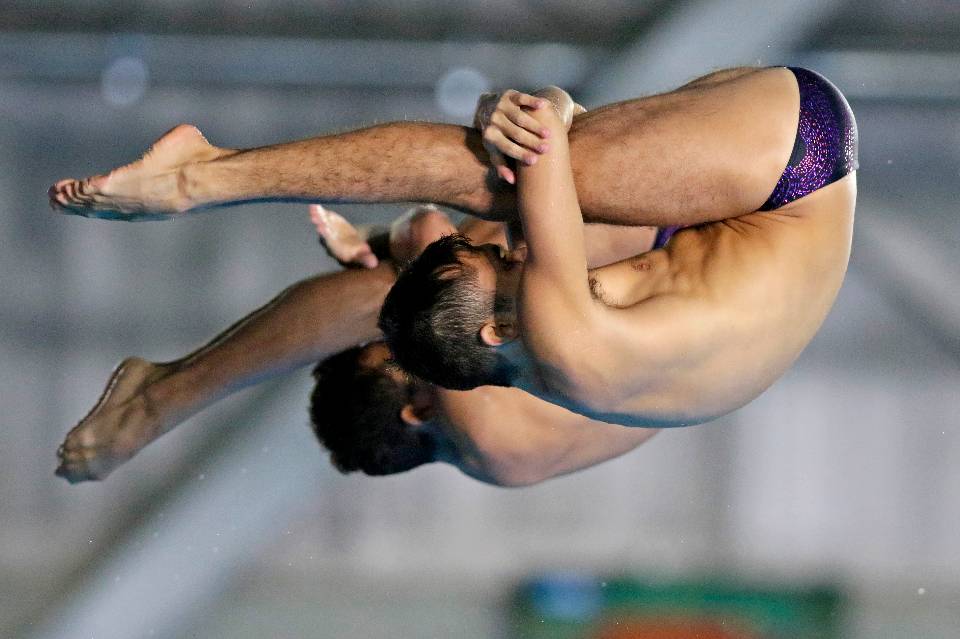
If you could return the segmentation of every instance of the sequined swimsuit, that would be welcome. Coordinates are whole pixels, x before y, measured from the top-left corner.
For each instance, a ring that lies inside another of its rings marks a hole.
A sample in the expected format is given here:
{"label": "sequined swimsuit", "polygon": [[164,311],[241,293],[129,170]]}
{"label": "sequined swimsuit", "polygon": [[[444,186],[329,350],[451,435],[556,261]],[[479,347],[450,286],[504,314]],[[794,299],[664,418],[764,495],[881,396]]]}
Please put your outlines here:
{"label": "sequined swimsuit", "polygon": [[[800,113],[794,147],[785,169],[768,199],[758,210],[763,211],[774,210],[811,193],[840,179],[858,168],[858,134],[853,112],[841,92],[828,80],[816,72],[804,68],[786,67],[796,76],[800,94]],[[662,248],[682,226],[667,226],[659,229],[653,248]]]}

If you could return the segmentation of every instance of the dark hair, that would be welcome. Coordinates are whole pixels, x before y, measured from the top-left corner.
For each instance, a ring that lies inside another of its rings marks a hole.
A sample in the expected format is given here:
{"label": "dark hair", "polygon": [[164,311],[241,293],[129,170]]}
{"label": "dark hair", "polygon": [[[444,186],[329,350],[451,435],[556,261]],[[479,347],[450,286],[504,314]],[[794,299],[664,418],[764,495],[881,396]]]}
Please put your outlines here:
{"label": "dark hair", "polygon": [[363,347],[355,347],[320,362],[312,372],[316,383],[312,393],[309,410],[313,429],[320,443],[330,451],[331,461],[343,474],[359,470],[369,475],[387,475],[406,471],[434,460],[434,444],[426,432],[413,428],[401,420],[401,409],[412,400],[412,386],[394,379],[384,367],[374,368],[362,366],[359,362]]}
{"label": "dark hair", "polygon": [[459,260],[462,254],[477,252],[464,235],[452,234],[436,240],[402,271],[386,298],[380,313],[379,325],[398,364],[418,377],[450,389],[467,390],[483,385],[509,386],[514,370],[504,358],[480,339],[479,330],[494,314],[495,295],[484,292],[479,288],[476,271]]}

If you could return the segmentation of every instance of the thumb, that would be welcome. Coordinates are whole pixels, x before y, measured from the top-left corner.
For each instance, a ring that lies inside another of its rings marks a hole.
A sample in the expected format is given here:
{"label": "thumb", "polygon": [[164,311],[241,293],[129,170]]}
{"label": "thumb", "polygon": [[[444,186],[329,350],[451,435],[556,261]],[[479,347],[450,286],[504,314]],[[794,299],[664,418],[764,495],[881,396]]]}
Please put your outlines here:
{"label": "thumb", "polygon": [[491,162],[495,169],[498,176],[510,184],[515,184],[515,176],[507,161],[506,157],[497,149],[488,150],[488,152]]}

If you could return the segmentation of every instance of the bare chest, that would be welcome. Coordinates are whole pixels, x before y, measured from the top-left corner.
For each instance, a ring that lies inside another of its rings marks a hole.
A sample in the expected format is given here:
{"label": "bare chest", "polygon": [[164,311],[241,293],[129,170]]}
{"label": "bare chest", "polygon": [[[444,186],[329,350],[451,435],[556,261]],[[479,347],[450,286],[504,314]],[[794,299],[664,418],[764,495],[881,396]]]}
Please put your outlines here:
{"label": "bare chest", "polygon": [[588,281],[592,297],[609,308],[622,309],[631,307],[667,289],[669,276],[668,261],[665,254],[659,250],[636,256],[616,263],[589,271]]}

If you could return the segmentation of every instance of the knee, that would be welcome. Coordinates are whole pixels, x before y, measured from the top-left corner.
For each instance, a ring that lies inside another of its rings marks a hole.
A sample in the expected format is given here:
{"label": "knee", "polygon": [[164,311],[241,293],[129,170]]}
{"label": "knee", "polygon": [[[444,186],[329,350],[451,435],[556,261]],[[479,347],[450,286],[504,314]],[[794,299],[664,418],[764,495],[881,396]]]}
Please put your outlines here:
{"label": "knee", "polygon": [[733,68],[723,69],[715,71],[695,79],[680,88],[690,88],[714,85],[741,77],[753,73],[762,69],[761,67],[735,67]]}
{"label": "knee", "polygon": [[419,237],[431,237],[435,238],[455,232],[455,228],[447,214],[432,204],[422,204],[410,209],[410,230],[413,235]]}
{"label": "knee", "polygon": [[396,259],[402,262],[411,260],[419,254],[426,246],[443,236],[456,232],[456,228],[445,213],[432,204],[417,205],[410,209],[392,224],[390,234],[391,255]]}

